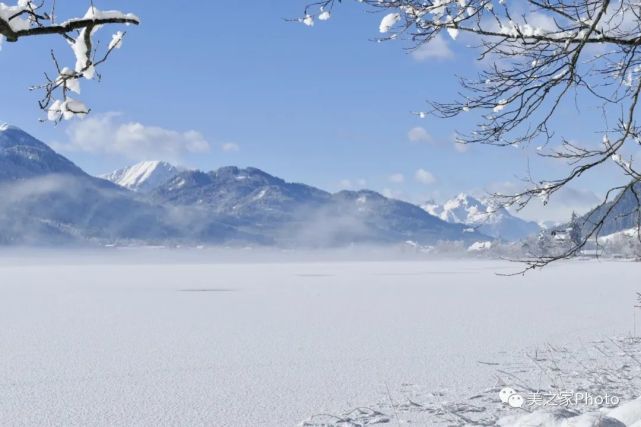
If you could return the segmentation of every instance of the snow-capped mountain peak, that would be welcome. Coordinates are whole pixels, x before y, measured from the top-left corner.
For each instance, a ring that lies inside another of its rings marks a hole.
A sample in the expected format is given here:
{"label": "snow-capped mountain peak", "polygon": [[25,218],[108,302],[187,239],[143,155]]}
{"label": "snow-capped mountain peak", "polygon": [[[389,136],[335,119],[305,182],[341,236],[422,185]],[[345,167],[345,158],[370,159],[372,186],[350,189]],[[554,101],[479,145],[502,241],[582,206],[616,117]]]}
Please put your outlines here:
{"label": "snow-capped mountain peak", "polygon": [[7,123],[1,122],[0,123],[0,132],[3,132],[9,130],[14,130],[21,131],[21,129],[16,126],[11,125]]}
{"label": "snow-capped mountain peak", "polygon": [[492,211],[490,207],[477,199],[462,192],[454,198],[446,202],[443,206],[442,219],[451,222],[469,224],[477,224],[492,221],[497,213]]}
{"label": "snow-capped mountain peak", "polygon": [[117,170],[101,177],[116,184],[134,191],[139,191],[143,192],[152,190],[157,187],[164,184],[179,174],[183,170],[166,162],[154,160],[156,161],[143,161],[132,166]]}
{"label": "snow-capped mountain peak", "polygon": [[447,222],[464,224],[469,225],[490,236],[510,240],[517,240],[538,231],[539,227],[536,223],[523,220],[512,215],[504,207],[494,206],[488,201],[483,201],[464,193],[460,194],[440,205],[432,201],[420,206],[429,213]]}
{"label": "snow-capped mountain peak", "polygon": [[436,202],[435,200],[431,199],[421,205],[421,208],[428,212],[428,213],[432,215],[440,218],[440,214],[442,210],[442,209],[441,205]]}
{"label": "snow-capped mountain peak", "polygon": [[491,207],[475,198],[464,193],[460,193],[455,198],[451,199],[440,205],[433,201],[429,201],[421,207],[432,215],[436,216],[445,221],[452,223],[459,223],[473,225],[487,222],[492,220],[500,211],[498,210],[494,212]]}

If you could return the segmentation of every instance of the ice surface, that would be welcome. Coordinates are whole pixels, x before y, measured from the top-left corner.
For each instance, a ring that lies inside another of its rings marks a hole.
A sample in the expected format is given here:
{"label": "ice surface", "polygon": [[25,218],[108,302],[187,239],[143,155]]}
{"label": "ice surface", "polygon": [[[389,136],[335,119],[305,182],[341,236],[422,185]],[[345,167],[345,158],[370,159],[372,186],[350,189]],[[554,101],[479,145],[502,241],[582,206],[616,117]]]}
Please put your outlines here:
{"label": "ice surface", "polygon": [[481,363],[518,355],[524,348],[550,343],[566,343],[625,334],[632,330],[632,303],[638,287],[638,264],[625,262],[576,262],[561,264],[521,277],[499,277],[495,273],[514,272],[518,265],[484,261],[321,261],[268,258],[241,262],[217,252],[145,251],[123,249],[98,253],[42,254],[1,254],[0,259],[0,379],[0,425],[152,425],[293,426],[315,414],[337,414],[353,408],[352,417],[387,417],[395,426],[392,412],[381,414],[366,407],[389,397],[397,401],[414,389],[465,397],[496,385],[496,366]]}

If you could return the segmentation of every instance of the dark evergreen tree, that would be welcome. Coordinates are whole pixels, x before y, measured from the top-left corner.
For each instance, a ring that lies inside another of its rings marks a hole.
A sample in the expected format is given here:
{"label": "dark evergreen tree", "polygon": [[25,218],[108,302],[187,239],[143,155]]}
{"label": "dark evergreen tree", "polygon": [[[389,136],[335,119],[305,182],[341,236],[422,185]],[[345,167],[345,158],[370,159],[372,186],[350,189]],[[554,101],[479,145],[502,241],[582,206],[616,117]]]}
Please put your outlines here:
{"label": "dark evergreen tree", "polygon": [[572,214],[569,231],[569,236],[571,241],[573,245],[577,247],[581,245],[581,241],[582,237],[581,227],[579,223],[579,218],[574,211]]}

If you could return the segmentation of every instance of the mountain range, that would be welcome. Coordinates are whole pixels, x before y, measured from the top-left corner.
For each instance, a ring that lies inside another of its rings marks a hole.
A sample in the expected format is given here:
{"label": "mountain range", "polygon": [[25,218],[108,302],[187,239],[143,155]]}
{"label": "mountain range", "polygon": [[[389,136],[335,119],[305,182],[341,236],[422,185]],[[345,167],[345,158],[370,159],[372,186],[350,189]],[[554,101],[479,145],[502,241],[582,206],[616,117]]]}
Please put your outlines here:
{"label": "mountain range", "polygon": [[609,202],[596,207],[584,215],[578,218],[577,222],[581,227],[583,235],[586,235],[597,228],[600,236],[605,236],[624,231],[637,229],[641,221],[641,207],[639,201],[641,198],[641,183],[637,183],[617,194],[612,195]]}
{"label": "mountain range", "polygon": [[163,162],[145,162],[107,175],[101,178],[91,176],[42,142],[16,127],[1,125],[0,130],[0,189],[4,197],[0,201],[0,244],[26,245],[77,244],[248,244],[319,247],[356,244],[395,244],[410,240],[422,244],[432,244],[441,240],[460,240],[468,243],[490,239],[481,232],[470,230],[466,225],[448,223],[409,203],[388,198],[372,191],[345,191],[331,193],[303,184],[287,182],[255,168],[224,167],[210,172],[184,170]]}
{"label": "mountain range", "polygon": [[501,206],[494,206],[489,202],[483,202],[469,195],[462,193],[440,205],[430,201],[421,206],[429,213],[447,222],[464,224],[492,237],[503,240],[510,241],[520,240],[539,231],[540,227],[537,223],[523,220],[511,214],[508,210]]}

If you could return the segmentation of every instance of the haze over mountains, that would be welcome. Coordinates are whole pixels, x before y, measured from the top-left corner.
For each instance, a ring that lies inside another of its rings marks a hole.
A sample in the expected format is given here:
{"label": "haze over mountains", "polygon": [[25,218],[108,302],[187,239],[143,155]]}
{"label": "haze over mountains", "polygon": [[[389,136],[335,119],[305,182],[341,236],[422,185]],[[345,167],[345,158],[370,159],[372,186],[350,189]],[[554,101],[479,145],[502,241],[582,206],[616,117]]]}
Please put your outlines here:
{"label": "haze over mountains", "polygon": [[[182,171],[166,162],[156,161],[146,161],[113,172],[103,177],[132,190],[148,193],[157,201],[183,205],[208,204],[212,210],[223,214],[233,211],[254,224],[260,224],[266,220],[260,216],[272,215],[271,221],[283,220],[291,211],[293,206],[288,206],[286,200],[291,200],[311,206],[315,204],[319,206],[332,199],[329,193],[301,184],[288,184],[257,169],[249,168],[243,170],[233,167],[225,167],[209,173],[197,171]],[[420,207],[430,214],[448,223],[466,225],[468,230],[475,229],[489,237],[509,241],[519,240],[539,231],[540,227],[534,222],[523,220],[512,215],[503,207],[494,208],[466,194],[461,194],[441,205],[429,202]],[[378,193],[362,191],[360,192],[343,192],[333,196],[334,203],[339,199],[349,199],[351,195],[356,195],[355,199],[363,202],[369,198],[372,209],[372,200],[387,200]],[[411,217],[407,211],[403,218]],[[290,197],[286,194],[299,196]]]}
{"label": "haze over mountains", "polygon": [[[431,202],[419,207],[406,202],[387,198],[376,192],[367,190],[331,193],[304,184],[288,182],[255,168],[224,167],[208,172],[183,169],[162,161],[145,161],[98,178],[89,175],[69,160],[19,128],[8,125],[0,125],[0,229],[0,244],[40,245],[89,243],[98,244],[245,244],[320,247],[360,244],[394,244],[411,241],[421,245],[431,245],[439,241],[462,241],[468,244],[495,239],[510,241],[520,240],[541,230],[536,223],[520,219],[503,208],[494,206],[463,193],[441,205]],[[628,190],[615,202],[599,207],[579,218],[585,232],[599,222],[607,211],[612,213],[601,224],[600,236],[634,229],[639,211],[635,192]],[[641,186],[634,189],[641,195]]]}
{"label": "haze over mountains", "polygon": [[357,244],[394,244],[410,240],[422,244],[432,244],[441,240],[458,240],[470,243],[489,238],[461,224],[450,224],[409,203],[391,199],[371,191],[344,191],[334,194],[302,184],[290,183],[254,168],[225,167],[209,172],[181,170],[163,162],[148,162],[107,175],[110,180],[92,177],[42,142],[16,127],[4,125],[0,128],[0,185],[3,197],[0,203],[0,244],[40,245],[68,243],[129,244],[255,244],[316,247]]}
{"label": "haze over mountains", "polygon": [[[405,202],[386,198],[373,191],[344,191],[333,194],[301,183],[290,183],[255,168],[224,167],[208,172],[193,170],[175,171],[172,177],[167,173],[168,167],[160,162],[144,162],[110,174],[111,177],[131,177],[138,183],[133,188],[142,193],[153,203],[205,211],[241,231],[266,236],[272,241],[287,245],[309,244],[313,241],[313,246],[343,245],[362,242],[397,243],[409,240],[425,243],[433,243],[439,240],[459,240],[470,241],[487,237],[461,226],[447,223],[428,214],[418,207]],[[163,183],[153,186],[147,185],[150,180]]]}

